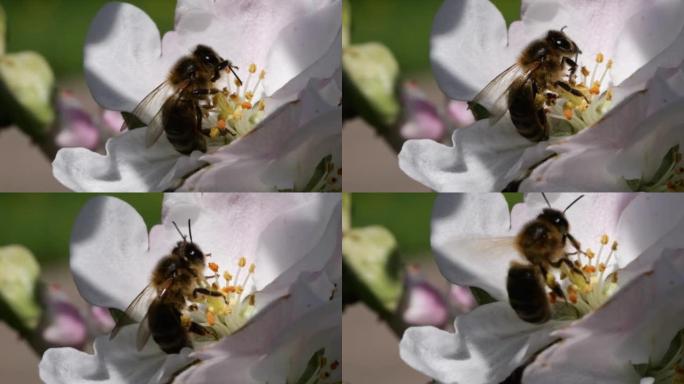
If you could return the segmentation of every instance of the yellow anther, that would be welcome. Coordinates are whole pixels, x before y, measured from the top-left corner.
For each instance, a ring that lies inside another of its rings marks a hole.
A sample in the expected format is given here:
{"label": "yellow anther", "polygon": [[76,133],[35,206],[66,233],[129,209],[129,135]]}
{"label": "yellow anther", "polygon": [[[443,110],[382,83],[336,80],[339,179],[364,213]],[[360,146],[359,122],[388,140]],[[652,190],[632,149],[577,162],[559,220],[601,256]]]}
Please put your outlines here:
{"label": "yellow anther", "polygon": [[604,60],[604,55],[602,53],[598,53],[596,56],[596,62],[598,63],[602,63]]}
{"label": "yellow anther", "polygon": [[231,93],[231,95],[229,96],[231,100],[235,101],[236,100],[240,97],[235,93]]}
{"label": "yellow anther", "polygon": [[223,274],[223,276],[226,281],[230,281],[233,277],[229,272],[225,271]]}
{"label": "yellow anther", "polygon": [[248,299],[248,303],[250,306],[254,306],[255,304],[255,297],[254,295],[250,295]]}
{"label": "yellow anther", "polygon": [[572,102],[568,101],[567,101],[564,106],[563,109],[563,114],[565,118],[565,119],[570,120],[572,119],[574,113],[573,111],[574,105]]}
{"label": "yellow anther", "polygon": [[595,258],[595,254],[592,249],[587,249],[587,251],[585,253],[587,257],[587,258],[592,259],[593,259],[594,256]]}
{"label": "yellow anther", "polygon": [[244,94],[245,99],[249,100],[250,101],[251,101],[254,95],[251,91],[245,92],[245,96]]}
{"label": "yellow anther", "polygon": [[218,264],[217,264],[213,262],[209,262],[208,265],[209,269],[216,273],[216,271],[217,273],[219,268]]}
{"label": "yellow anther", "polygon": [[589,90],[589,92],[593,95],[598,95],[600,92],[600,85],[601,85],[599,81],[594,81],[591,86]]}
{"label": "yellow anther", "polygon": [[213,312],[209,310],[207,310],[206,316],[208,325],[211,326],[213,326],[214,325],[216,320]]}
{"label": "yellow anther", "polygon": [[246,259],[245,257],[241,257],[238,262],[238,266],[242,268],[243,267],[245,267],[246,263]]}
{"label": "yellow anther", "polygon": [[252,108],[252,104],[250,103],[251,102],[245,101],[241,103],[241,107],[246,110],[248,110]]}
{"label": "yellow anther", "polygon": [[590,274],[594,273],[596,270],[597,269],[593,266],[591,265],[587,265],[582,268],[583,272]]}
{"label": "yellow anther", "polygon": [[238,79],[237,78],[234,80],[234,84],[238,87],[242,86],[242,82]]}
{"label": "yellow anther", "polygon": [[610,89],[606,91],[605,96],[605,97],[607,101],[611,101],[613,96],[612,89],[611,91]]}
{"label": "yellow anther", "polygon": [[616,251],[618,247],[618,245],[617,241],[614,241],[612,244],[611,249],[614,251]]}
{"label": "yellow anther", "polygon": [[250,266],[249,271],[249,273],[254,273],[255,271],[255,267],[256,267],[254,263],[253,262]]}
{"label": "yellow anther", "polygon": [[266,71],[264,70],[263,69],[260,73],[259,78],[263,80],[264,79],[266,75]]}
{"label": "yellow anther", "polygon": [[583,76],[588,76],[590,73],[589,69],[585,66],[582,66],[581,71],[581,72]]}
{"label": "yellow anther", "polygon": [[257,68],[256,64],[252,63],[253,64],[250,64],[248,69],[250,73],[255,73],[257,69]]}
{"label": "yellow anther", "polygon": [[606,269],[606,265],[603,263],[599,263],[599,264],[598,268],[600,272],[604,272]]}
{"label": "yellow anther", "polygon": [[260,100],[257,105],[258,105],[258,110],[260,111],[264,111],[265,107],[265,103],[264,100]]}
{"label": "yellow anther", "polygon": [[609,59],[607,63],[607,64],[606,68],[609,69],[611,69],[613,65],[613,60],[611,59]]}
{"label": "yellow anther", "polygon": [[239,286],[235,286],[235,290],[238,295],[242,294],[244,290],[243,287],[238,285]]}
{"label": "yellow anther", "polygon": [[212,127],[210,130],[209,134],[210,138],[214,139],[218,137],[220,134],[220,129],[217,127]]}
{"label": "yellow anther", "polygon": [[609,240],[609,238],[607,234],[603,234],[601,237],[600,242],[603,246],[604,245],[608,244]]}

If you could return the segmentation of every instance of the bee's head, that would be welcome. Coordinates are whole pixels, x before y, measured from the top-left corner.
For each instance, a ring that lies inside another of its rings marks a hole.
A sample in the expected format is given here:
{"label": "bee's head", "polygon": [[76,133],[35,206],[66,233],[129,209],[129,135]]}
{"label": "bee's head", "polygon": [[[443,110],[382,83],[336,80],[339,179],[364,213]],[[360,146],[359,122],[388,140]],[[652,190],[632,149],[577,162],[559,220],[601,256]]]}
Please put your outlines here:
{"label": "bee's head", "polygon": [[540,215],[538,215],[537,219],[544,221],[550,224],[555,227],[564,235],[569,232],[569,224],[563,212],[550,208],[545,208]]}
{"label": "bee's head", "polygon": [[216,81],[220,76],[219,72],[227,67],[229,63],[221,57],[211,48],[207,46],[203,45],[198,45],[193,52],[193,55],[205,69],[213,74],[212,81]]}
{"label": "bee's head", "polygon": [[560,31],[556,30],[550,30],[547,34],[546,38],[546,42],[552,47],[564,55],[571,56],[581,53],[581,51],[578,47],[576,43],[567,36],[563,31],[564,27]]}
{"label": "bee's head", "polygon": [[204,265],[205,261],[205,255],[198,245],[192,242],[188,242],[184,240],[179,243],[180,251],[182,252],[182,256],[189,264],[194,265]]}

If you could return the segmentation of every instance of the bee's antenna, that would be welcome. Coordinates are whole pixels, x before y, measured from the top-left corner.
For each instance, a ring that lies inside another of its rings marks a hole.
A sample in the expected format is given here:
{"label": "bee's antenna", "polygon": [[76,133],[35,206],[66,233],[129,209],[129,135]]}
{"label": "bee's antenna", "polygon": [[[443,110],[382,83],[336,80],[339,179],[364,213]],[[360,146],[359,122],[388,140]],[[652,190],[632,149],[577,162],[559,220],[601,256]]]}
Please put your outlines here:
{"label": "bee's antenna", "polygon": [[573,205],[582,198],[585,196],[583,195],[581,195],[577,198],[567,206],[563,212],[564,213]]}
{"label": "bee's antenna", "polygon": [[179,234],[185,241],[186,237],[180,230],[178,226],[175,221],[172,221],[172,222]]}
{"label": "bee's antenna", "polygon": [[542,192],[542,195],[549,208],[551,208],[551,206],[545,194],[545,193]]}
{"label": "bee's antenna", "polygon": [[193,242],[191,228],[191,221],[192,220],[188,219],[188,226],[190,241]]}
{"label": "bee's antenna", "polygon": [[239,67],[234,65],[230,62],[228,63],[228,67],[232,73],[236,78],[237,79],[240,86],[244,83],[242,81],[239,77],[235,71],[235,69],[239,69]]}

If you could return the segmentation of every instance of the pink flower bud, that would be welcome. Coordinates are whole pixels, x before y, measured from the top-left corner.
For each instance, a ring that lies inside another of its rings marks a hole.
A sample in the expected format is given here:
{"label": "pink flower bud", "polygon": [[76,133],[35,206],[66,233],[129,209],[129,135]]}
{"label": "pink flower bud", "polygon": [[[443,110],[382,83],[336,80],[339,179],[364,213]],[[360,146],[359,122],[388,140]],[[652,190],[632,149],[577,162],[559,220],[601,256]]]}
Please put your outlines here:
{"label": "pink flower bud", "polygon": [[73,304],[65,293],[55,285],[50,285],[47,290],[45,296],[48,324],[42,329],[42,336],[49,343],[60,346],[67,346],[79,348],[85,344],[88,336],[87,327],[84,319],[77,307]]}
{"label": "pink flower bud", "polygon": [[405,121],[401,128],[400,135],[406,139],[430,139],[439,141],[443,139],[447,131],[445,125],[440,116],[437,108],[426,96],[422,90],[413,82],[404,83],[402,100],[405,113],[404,117]]}
{"label": "pink flower bud", "polygon": [[405,295],[402,307],[402,317],[405,322],[412,325],[431,325],[441,327],[449,320],[449,313],[446,301],[442,293],[428,282],[423,279],[417,266],[411,266],[406,270],[405,285]]}

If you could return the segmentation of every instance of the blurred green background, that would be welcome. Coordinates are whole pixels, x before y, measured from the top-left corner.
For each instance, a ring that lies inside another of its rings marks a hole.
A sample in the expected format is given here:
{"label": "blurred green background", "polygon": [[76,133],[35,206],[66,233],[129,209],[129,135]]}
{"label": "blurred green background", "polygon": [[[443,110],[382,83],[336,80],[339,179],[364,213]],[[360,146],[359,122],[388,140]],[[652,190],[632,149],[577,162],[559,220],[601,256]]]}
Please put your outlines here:
{"label": "blurred green background", "polygon": [[[430,223],[432,207],[436,194],[432,193],[353,193],[352,198],[352,227],[360,227],[374,225],[380,225],[385,227],[393,233],[397,240],[402,257],[408,260],[430,256]],[[523,200],[523,195],[519,193],[504,193],[510,207]]]}
{"label": "blurred green background", "polygon": [[[86,34],[91,21],[102,6],[109,1],[103,0],[4,0],[0,2],[5,9],[8,19],[8,51],[34,50],[44,55],[51,64],[58,77],[68,77],[82,74],[82,52]],[[429,70],[429,39],[432,21],[443,0],[350,0],[352,12],[352,41],[358,43],[369,41],[380,41],[385,43],[395,54],[403,70],[407,72],[423,72]],[[156,22],[162,33],[171,29],[173,24],[175,1],[169,0],[133,0],[127,1],[141,8]],[[493,0],[509,23],[519,17],[520,0]]]}
{"label": "blurred green background", "polygon": [[[74,193],[58,194],[2,193],[0,197],[0,246],[15,244],[21,244],[31,250],[42,265],[46,265],[57,262],[64,262],[68,261],[70,234],[76,218],[81,209],[87,201],[98,194],[78,194]],[[162,197],[162,193],[148,193],[144,194],[112,194],[130,204],[141,214],[149,228],[155,224],[160,222]]]}
{"label": "blurred green background", "polygon": [[[352,43],[361,43],[369,41],[381,41],[392,50],[400,64],[402,71],[410,73],[429,71],[429,40],[433,18],[444,0],[349,0],[351,5],[352,23],[352,30],[351,37]],[[520,0],[491,0],[499,8],[509,24],[520,17]]]}
{"label": "blurred green background", "polygon": [[[91,21],[95,16],[100,8],[109,1],[105,0],[2,0],[0,3],[5,9],[8,21],[8,52],[31,50],[39,52],[46,57],[58,77],[68,77],[82,75],[82,53],[86,35]],[[165,0],[134,0],[128,2],[136,5],[150,15],[162,32],[170,30],[173,24],[175,1]]]}

